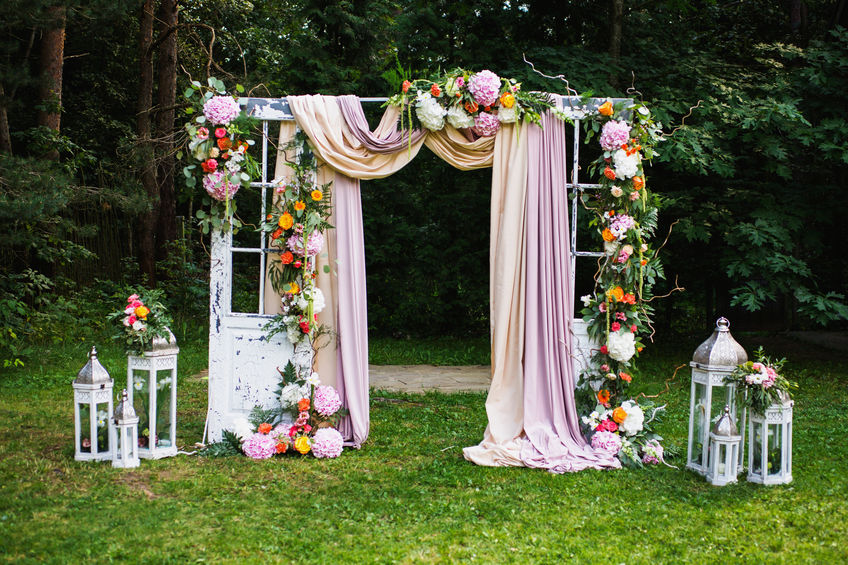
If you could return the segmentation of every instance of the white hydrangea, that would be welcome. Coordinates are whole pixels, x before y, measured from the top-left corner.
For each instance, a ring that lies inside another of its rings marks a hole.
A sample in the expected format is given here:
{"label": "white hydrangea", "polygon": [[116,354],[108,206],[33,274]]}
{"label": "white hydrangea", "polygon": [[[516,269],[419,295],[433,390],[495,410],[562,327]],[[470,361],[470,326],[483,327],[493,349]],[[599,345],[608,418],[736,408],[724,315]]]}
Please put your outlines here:
{"label": "white hydrangea", "polygon": [[639,159],[639,153],[634,153],[628,156],[626,151],[619,149],[613,155],[613,161],[616,177],[620,179],[625,179],[630,178],[636,175],[638,171]]}
{"label": "white hydrangea", "polygon": [[517,110],[517,105],[510,108],[500,107],[498,111],[498,118],[500,122],[506,124],[513,123],[517,122],[518,115]]}
{"label": "white hydrangea", "polygon": [[604,250],[606,255],[612,256],[617,254],[619,245],[617,241],[609,242],[604,241]]}
{"label": "white hydrangea", "polygon": [[280,402],[284,408],[289,408],[297,405],[297,402],[303,398],[308,398],[310,393],[309,386],[307,385],[299,385],[296,383],[288,383],[282,390],[280,396]]}
{"label": "white hydrangea", "polygon": [[429,92],[419,92],[417,97],[416,106],[416,115],[423,126],[427,129],[433,131],[440,131],[444,126],[446,112],[438,102]]}
{"label": "white hydrangea", "polygon": [[455,105],[450,108],[447,113],[447,120],[450,125],[457,129],[470,128],[474,126],[474,118],[469,114],[459,105]]}
{"label": "white hydrangea", "polygon": [[618,427],[628,436],[632,436],[643,430],[644,424],[644,413],[642,409],[635,401],[630,400],[625,402],[620,405],[627,415],[624,421]]}
{"label": "white hydrangea", "polygon": [[314,287],[304,292],[310,295],[313,301],[313,313],[320,313],[324,309],[326,304],[324,295],[320,288]]}
{"label": "white hydrangea", "polygon": [[248,438],[255,432],[253,426],[245,416],[238,416],[233,422],[230,430],[244,442]]}
{"label": "white hydrangea", "polygon": [[610,332],[607,344],[609,356],[620,362],[626,362],[630,360],[636,352],[635,345],[635,335],[629,331],[620,331],[616,332]]}

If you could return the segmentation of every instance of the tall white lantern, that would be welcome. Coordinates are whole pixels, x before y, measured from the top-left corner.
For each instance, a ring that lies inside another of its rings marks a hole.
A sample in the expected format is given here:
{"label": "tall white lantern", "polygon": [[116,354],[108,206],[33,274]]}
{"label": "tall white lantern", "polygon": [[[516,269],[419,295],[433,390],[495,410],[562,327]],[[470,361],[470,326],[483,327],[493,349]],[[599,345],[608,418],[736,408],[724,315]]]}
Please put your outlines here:
{"label": "tall white lantern", "polygon": [[731,415],[729,406],[725,406],[725,410],[710,433],[710,455],[709,466],[706,476],[706,480],[717,487],[737,482],[737,478],[739,466],[739,455],[742,439]]}
{"label": "tall white lantern", "polygon": [[138,424],[139,420],[128,398],[128,392],[124,388],[121,400],[115,410],[114,421],[114,426],[111,427],[113,451],[112,466],[120,468],[134,468],[140,465],[138,450]]}
{"label": "tall white lantern", "polygon": [[770,405],[762,415],[752,410],[748,430],[749,436],[748,481],[763,484],[786,484],[792,482],[792,423],[794,402],[787,395],[782,394],[782,402]]}
{"label": "tall white lantern", "polygon": [[91,348],[88,362],[79,372],[72,385],[74,390],[75,446],[75,461],[99,461],[111,459],[113,446],[109,430],[113,413],[113,380],[97,358],[96,347]]}
{"label": "tall white lantern", "polygon": [[151,350],[144,352],[142,356],[128,356],[127,383],[130,404],[139,418],[139,429],[138,446],[139,456],[144,459],[155,459],[177,455],[176,436],[177,366],[177,359],[179,351],[174,335],[169,331],[168,339],[158,337],[153,340]]}
{"label": "tall white lantern", "polygon": [[[748,357],[741,345],[736,342],[729,332],[729,321],[723,317],[718,319],[713,334],[697,348],[690,363],[692,368],[689,423],[686,467],[704,476],[709,468],[709,432],[714,419],[720,416],[724,406],[728,406],[734,423],[738,422],[735,398],[735,384],[725,384],[724,380],[738,365],[747,361]],[[740,472],[743,462],[744,441],[739,448],[738,458]],[[739,429],[745,429],[745,412],[743,408]]]}

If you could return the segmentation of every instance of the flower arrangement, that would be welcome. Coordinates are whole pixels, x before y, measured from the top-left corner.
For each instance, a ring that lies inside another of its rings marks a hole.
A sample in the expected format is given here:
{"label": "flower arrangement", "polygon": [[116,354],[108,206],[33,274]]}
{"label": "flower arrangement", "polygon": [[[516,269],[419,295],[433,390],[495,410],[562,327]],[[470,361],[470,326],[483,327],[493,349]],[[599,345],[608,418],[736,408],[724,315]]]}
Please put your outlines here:
{"label": "flower arrangement", "polygon": [[229,455],[241,453],[253,459],[267,459],[287,453],[311,454],[317,458],[335,458],[341,455],[343,450],[343,437],[336,427],[339,421],[347,412],[343,407],[338,392],[331,386],[321,385],[318,374],[310,370],[305,371],[307,375],[301,375],[291,361],[280,372],[281,378],[277,392],[280,406],[269,410],[256,407],[248,417],[236,421],[233,430],[225,430],[223,442],[206,446],[205,455]]}
{"label": "flower arrangement", "polygon": [[[651,428],[664,408],[631,398],[627,391],[638,375],[634,361],[644,349],[643,333],[650,328],[652,287],[656,280],[663,277],[663,269],[649,243],[657,224],[656,200],[646,188],[644,164],[656,155],[654,146],[662,140],[661,125],[652,120],[650,111],[642,102],[622,102],[615,105],[609,99],[595,110],[588,109],[585,121],[587,143],[596,137],[602,153],[589,167],[589,172],[598,178],[599,189],[581,195],[582,204],[592,213],[590,225],[596,229],[605,254],[600,260],[594,292],[582,297],[583,307],[582,313],[590,338],[601,345],[593,353],[589,366],[580,376],[577,387],[578,406],[585,431],[591,442],[601,443],[609,450],[615,443],[606,434],[616,435],[622,440],[617,455],[625,463],[641,466],[662,460],[663,450],[660,437]],[[606,435],[595,442],[594,437],[601,433]]]}
{"label": "flower arrangement", "polygon": [[544,111],[554,107],[550,97],[544,93],[523,91],[520,84],[514,79],[503,78],[488,69],[478,72],[456,69],[443,75],[429,79],[422,78],[403,81],[400,92],[391,97],[387,103],[402,108],[401,129],[406,124],[410,130],[423,127],[431,131],[440,131],[447,123],[458,129],[471,129],[479,136],[494,136],[502,123],[512,123],[523,121],[539,124]]}
{"label": "flower arrangement", "polygon": [[[317,316],[324,308],[324,297],[322,291],[315,285],[317,259],[324,246],[324,231],[332,226],[327,222],[331,212],[331,197],[330,184],[318,185],[313,181],[315,169],[314,160],[303,145],[298,152],[300,159],[297,163],[290,163],[294,171],[292,179],[277,186],[276,191],[277,198],[261,229],[270,236],[272,246],[279,248],[279,256],[272,260],[269,275],[273,287],[281,296],[282,312],[264,327],[270,336],[284,331],[291,343],[296,344],[309,340],[314,343],[317,336],[326,329],[318,325]],[[295,143],[304,144],[304,139],[296,138]]]}
{"label": "flower arrangement", "polygon": [[127,297],[125,306],[111,314],[107,317],[118,326],[118,333],[114,335],[115,339],[125,342],[128,354],[135,355],[142,355],[144,351],[150,350],[154,339],[158,337],[168,339],[170,335],[168,327],[172,322],[162,302],[162,292],[157,290],[143,290]]}
{"label": "flower arrangement", "polygon": [[740,365],[729,375],[725,379],[726,383],[736,385],[737,402],[759,414],[764,414],[770,405],[781,403],[786,398],[791,398],[790,390],[797,388],[797,384],[779,374],[786,360],[771,361],[768,357],[764,356],[762,346],[755,351],[756,361],[749,361]]}
{"label": "flower arrangement", "polygon": [[[183,95],[191,104],[186,109],[186,114],[193,117],[184,127],[188,137],[185,149],[178,154],[179,159],[187,155],[190,163],[183,168],[187,187],[192,189],[199,184],[205,190],[204,201],[211,211],[198,210],[197,215],[204,233],[208,233],[210,227],[221,229],[232,225],[235,230],[242,225],[234,216],[236,208],[233,198],[241,187],[249,187],[252,178],[259,176],[255,160],[248,153],[248,148],[255,143],[246,137],[252,125],[252,120],[245,115],[234,96],[227,94],[223,82],[211,76],[205,86],[194,80]],[[237,92],[242,93],[245,89],[240,85],[236,85]]]}

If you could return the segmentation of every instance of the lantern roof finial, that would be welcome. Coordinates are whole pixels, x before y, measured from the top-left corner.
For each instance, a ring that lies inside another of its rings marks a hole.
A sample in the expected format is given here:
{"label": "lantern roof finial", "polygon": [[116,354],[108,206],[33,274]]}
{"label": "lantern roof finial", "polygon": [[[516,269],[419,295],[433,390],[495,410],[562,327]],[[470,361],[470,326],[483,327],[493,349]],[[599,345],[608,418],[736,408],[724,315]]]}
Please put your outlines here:
{"label": "lantern roof finial", "polygon": [[138,417],[133,407],[129,402],[127,389],[123,389],[122,398],[115,410],[114,415],[114,420],[116,424],[121,425],[119,424],[133,423],[133,421],[138,421]]}
{"label": "lantern roof finial", "polygon": [[113,382],[107,371],[99,361],[97,357],[96,347],[93,347],[89,353],[89,359],[85,366],[79,372],[73,384],[95,385],[109,383]]}
{"label": "lantern roof finial", "polygon": [[729,331],[730,323],[727,318],[721,317],[716,322],[716,327],[712,335],[699,346],[694,353],[691,365],[703,368],[719,368],[731,370],[740,364],[747,362],[748,356],[744,349],[732,336]]}
{"label": "lantern roof finial", "polygon": [[714,426],[712,432],[717,437],[734,437],[739,435],[738,430],[730,413],[730,407],[726,405],[723,413]]}

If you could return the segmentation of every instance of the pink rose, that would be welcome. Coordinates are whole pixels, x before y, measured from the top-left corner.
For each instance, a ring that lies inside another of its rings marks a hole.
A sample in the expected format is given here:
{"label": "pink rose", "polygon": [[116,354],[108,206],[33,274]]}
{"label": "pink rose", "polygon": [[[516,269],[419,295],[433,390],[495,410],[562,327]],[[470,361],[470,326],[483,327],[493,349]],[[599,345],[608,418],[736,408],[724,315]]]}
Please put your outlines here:
{"label": "pink rose", "polygon": [[764,366],[762,363],[756,362],[754,364],[753,362],[752,369],[759,372],[760,372],[763,370]]}
{"label": "pink rose", "polygon": [[602,313],[606,312],[607,309],[606,304],[605,302],[600,302],[598,306],[600,312]]}
{"label": "pink rose", "polygon": [[127,318],[128,324],[129,325],[134,325],[137,320],[137,319],[135,315],[131,315]]}
{"label": "pink rose", "polygon": [[634,323],[630,328],[631,333],[636,333],[637,331],[637,327]]}
{"label": "pink rose", "polygon": [[132,304],[133,308],[137,308],[143,306],[143,303],[137,299],[132,302]]}
{"label": "pink rose", "polygon": [[131,303],[138,300],[139,299],[139,295],[137,294],[133,294],[129,296],[127,300],[128,303]]}
{"label": "pink rose", "polygon": [[224,128],[216,128],[214,133],[216,137],[220,139],[221,138],[225,137],[227,134],[227,130]]}
{"label": "pink rose", "polygon": [[614,432],[618,430],[618,426],[613,420],[605,419],[599,423],[599,424],[595,429],[595,431],[603,431]]}
{"label": "pink rose", "polygon": [[622,325],[618,322],[614,322],[611,326],[611,331],[616,332],[620,330],[621,326]]}
{"label": "pink rose", "polygon": [[629,258],[629,256],[625,251],[621,251],[617,259],[617,263],[623,264],[627,262]]}
{"label": "pink rose", "polygon": [[200,127],[197,131],[197,138],[203,140],[209,139],[208,138],[209,134],[209,130],[208,129],[204,127]]}
{"label": "pink rose", "polygon": [[631,193],[629,199],[631,200],[629,201],[634,201],[638,199],[639,197],[639,192],[637,191],[635,191]]}
{"label": "pink rose", "polygon": [[124,326],[127,327],[131,326],[132,324],[130,321],[130,317],[127,317],[122,320]]}
{"label": "pink rose", "polygon": [[606,372],[605,373],[610,371],[610,368],[608,364],[602,364],[600,368],[602,372]]}
{"label": "pink rose", "polygon": [[626,319],[626,314],[623,312],[617,312],[616,315],[616,319],[620,321],[625,321]]}

